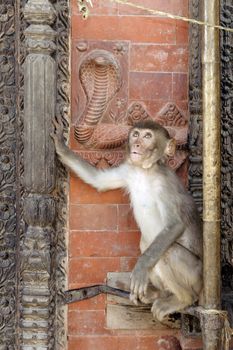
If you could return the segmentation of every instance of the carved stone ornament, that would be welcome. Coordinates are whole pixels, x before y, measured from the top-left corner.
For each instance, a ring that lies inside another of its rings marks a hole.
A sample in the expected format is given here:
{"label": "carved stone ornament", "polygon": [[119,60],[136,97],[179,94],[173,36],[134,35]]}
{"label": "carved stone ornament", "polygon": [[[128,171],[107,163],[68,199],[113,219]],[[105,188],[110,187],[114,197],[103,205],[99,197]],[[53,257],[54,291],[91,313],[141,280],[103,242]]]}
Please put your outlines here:
{"label": "carved stone ornament", "polygon": [[[222,152],[221,201],[222,216],[221,220],[222,244],[221,248],[222,262],[222,302],[223,308],[227,310],[230,320],[232,326],[233,324],[233,250],[232,238],[233,216],[232,196],[233,152],[232,143],[233,145],[233,118],[232,114],[233,104],[233,59],[233,34],[226,31],[221,31],[221,93],[222,109],[221,113],[222,131],[222,137],[221,148]],[[190,26],[190,59],[189,98],[190,102],[189,106],[190,112],[189,135],[190,162],[189,175],[189,184],[190,190],[198,206],[201,213],[202,211],[202,124],[201,60],[201,29],[196,25]],[[225,27],[233,28],[233,6],[231,0],[221,0],[221,25]],[[190,16],[194,18],[200,18],[201,10],[201,0],[192,0],[190,3]],[[192,320],[191,324],[187,319],[183,324],[183,329],[186,334],[193,334],[197,329]]]}
{"label": "carved stone ornament", "polygon": [[[63,304],[63,292],[66,288],[66,237],[67,173],[62,166],[55,163],[54,147],[49,135],[52,127],[51,118],[56,114],[61,115],[67,133],[67,122],[70,104],[69,89],[70,84],[69,71],[69,20],[68,1],[26,0],[7,0],[0,4],[0,27],[1,31],[0,52],[0,142],[1,146],[0,155],[0,321],[0,350],[26,349],[59,349],[64,350],[66,346],[66,333],[65,326],[66,310]],[[59,41],[56,35],[59,31]]]}
{"label": "carved stone ornament", "polygon": [[[169,159],[168,164],[172,169],[176,171],[183,165],[186,160],[188,155],[185,149],[187,144],[187,120],[175,104],[170,103],[163,107],[161,111],[153,118],[148,113],[143,105],[135,101],[128,109],[127,114],[126,112],[127,117],[122,124],[119,124],[112,119],[112,123],[100,123],[99,127],[93,128],[91,139],[96,141],[95,143],[86,145],[87,149],[86,150],[78,145],[78,152],[82,157],[84,159],[88,161],[93,165],[99,168],[104,168],[112,166],[117,166],[125,159],[125,152],[124,150],[130,128],[137,122],[148,119],[152,119],[164,126],[168,131],[171,137],[175,138],[177,142],[177,151],[175,156]],[[78,139],[76,131],[79,127],[78,125],[75,129],[75,134],[77,141]],[[84,132],[84,126],[80,128]]]}
{"label": "carved stone ornament", "polygon": [[[75,122],[74,135],[77,142],[77,151],[84,159],[88,160],[91,164],[101,168],[118,165],[124,158],[125,154],[124,149],[130,128],[138,121],[151,118],[146,109],[141,103],[135,102],[128,108],[128,102],[125,96],[128,96],[128,44],[123,42],[115,43],[107,42],[77,41],[74,59],[75,63],[80,61],[79,65],[74,64],[75,68],[74,74],[78,75],[77,84],[75,81],[73,90],[77,93],[77,97],[78,105],[75,104],[74,112],[78,115]],[[166,127],[172,137],[177,139],[178,148],[184,148],[187,143],[187,120],[183,114],[174,103],[168,103],[164,107],[154,119],[158,122]],[[178,150],[177,155],[169,163],[176,171],[184,163],[187,157],[187,152]],[[98,44],[102,47],[97,48]]]}
{"label": "carved stone ornament", "polygon": [[17,168],[16,164],[17,160],[16,154],[17,138],[17,123],[15,103],[16,101],[16,59],[14,48],[16,38],[15,25],[15,13],[14,0],[2,2],[0,6],[0,30],[1,34],[0,47],[0,311],[0,349],[15,349],[16,339],[15,330],[17,326],[17,264],[16,260],[17,254],[17,203],[17,184],[16,180]]}
{"label": "carved stone ornament", "polygon": [[[190,26],[189,39],[190,37],[189,56],[190,67],[189,72],[189,109],[190,113],[189,132],[189,149],[190,153],[189,158],[190,162],[189,173],[189,185],[190,191],[194,197],[197,205],[200,212],[202,212],[202,91],[201,68],[201,31],[199,26],[194,24]],[[194,18],[199,19],[201,15],[200,0],[192,0],[190,3],[190,16]]]}

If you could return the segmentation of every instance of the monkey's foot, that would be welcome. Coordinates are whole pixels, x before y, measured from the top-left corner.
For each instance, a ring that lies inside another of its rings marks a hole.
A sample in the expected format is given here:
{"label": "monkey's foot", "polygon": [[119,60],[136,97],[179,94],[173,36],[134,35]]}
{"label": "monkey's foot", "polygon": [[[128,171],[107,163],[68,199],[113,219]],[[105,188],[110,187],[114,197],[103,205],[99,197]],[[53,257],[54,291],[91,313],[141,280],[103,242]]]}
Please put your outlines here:
{"label": "monkey's foot", "polygon": [[188,306],[187,303],[183,303],[178,300],[176,296],[172,295],[166,298],[159,298],[155,300],[152,306],[151,311],[154,317],[158,319],[163,324],[165,320],[168,315],[178,312],[182,310]]}

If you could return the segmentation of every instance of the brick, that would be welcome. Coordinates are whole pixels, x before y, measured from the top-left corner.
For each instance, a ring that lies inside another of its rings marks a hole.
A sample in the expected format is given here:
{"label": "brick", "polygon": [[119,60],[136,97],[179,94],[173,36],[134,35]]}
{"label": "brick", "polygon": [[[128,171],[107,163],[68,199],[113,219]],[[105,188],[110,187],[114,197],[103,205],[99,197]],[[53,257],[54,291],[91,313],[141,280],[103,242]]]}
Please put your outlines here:
{"label": "brick", "polygon": [[133,257],[129,258],[131,257],[122,257],[120,260],[120,270],[123,272],[128,272],[132,271],[137,261],[137,258]]}
{"label": "brick", "polygon": [[168,73],[156,73],[134,72],[130,72],[130,99],[141,100],[154,100],[159,99],[167,101],[172,99],[172,74]]}
{"label": "brick", "polygon": [[135,349],[146,350],[181,350],[181,348],[178,339],[173,336],[160,336],[158,335],[162,332],[160,331],[159,330],[158,334],[153,336],[149,335],[139,336],[138,334],[137,336],[131,335],[123,336],[119,336],[119,350],[126,350],[124,349],[131,350]]}
{"label": "brick", "polygon": [[132,45],[131,52],[131,56],[130,71],[143,71],[166,72],[187,72],[188,66],[188,49],[186,45],[142,45],[138,44],[136,45]]}
{"label": "brick", "polygon": [[[69,338],[69,347],[68,345],[69,350],[118,350],[118,337],[116,336],[98,335],[100,336],[93,335],[95,336],[81,336],[77,337],[71,336]],[[124,350],[130,350],[126,348],[125,348]]]}
{"label": "brick", "polygon": [[[177,338],[172,336],[162,336],[164,337],[160,337],[160,338],[157,342],[158,350],[182,350],[179,342]],[[144,350],[143,347],[140,349]]]}
{"label": "brick", "polygon": [[81,205],[70,205],[70,229],[73,230],[117,230],[117,205],[87,204]]}
{"label": "brick", "polygon": [[99,192],[94,188],[87,184],[77,177],[71,176],[70,179],[70,203],[73,204],[114,204],[129,203],[129,198],[127,194],[122,190],[113,190],[105,192]]}
{"label": "brick", "polygon": [[68,316],[68,335],[76,335],[81,334],[79,335],[90,334],[102,334],[106,332],[105,329],[105,312],[100,310],[96,311],[78,311],[70,310]]}
{"label": "brick", "polygon": [[132,210],[128,204],[123,204],[118,206],[118,211],[119,209],[118,216],[118,227],[119,231],[132,231],[138,230],[138,227],[135,221]]}
{"label": "brick", "polygon": [[73,40],[77,39],[104,40],[130,40],[133,42],[156,43],[160,43],[175,44],[176,40],[176,22],[173,20],[162,18],[149,17],[119,16],[90,16],[87,21],[82,21],[79,16],[74,15],[72,19],[72,32]]}
{"label": "brick", "polygon": [[[102,294],[98,295],[98,296],[75,303],[69,304],[69,311],[73,311],[90,310],[104,310],[105,308],[106,299],[106,295]],[[79,288],[78,286],[77,288]]]}
{"label": "brick", "polygon": [[119,258],[72,258],[69,262],[69,275],[68,279],[69,283],[69,289],[76,288],[76,284],[82,283],[88,285],[93,284],[104,283],[108,272],[118,272],[120,269],[120,262]]}
{"label": "brick", "polygon": [[138,346],[140,350],[149,350],[151,349],[160,350],[159,346],[158,345],[158,337],[154,336],[144,336],[140,337],[139,337],[138,341],[139,345],[140,346]]}
{"label": "brick", "polygon": [[[188,1],[186,0],[166,0],[168,1],[160,0],[134,0],[133,3],[137,5],[143,5],[144,7],[169,13],[182,16],[187,16],[188,14]],[[150,15],[155,16],[154,14],[150,14],[149,12],[142,9],[138,9],[131,6],[124,5],[120,4],[119,7],[119,14],[130,15]]]}
{"label": "brick", "polygon": [[138,256],[139,250],[139,246],[140,234],[138,231],[126,232],[114,233],[116,232],[91,232],[73,231],[70,233],[69,244],[69,255],[72,259],[72,257],[120,257],[122,256],[127,257]]}
{"label": "brick", "polygon": [[176,44],[188,44],[189,40],[189,24],[185,22],[176,20]]}
{"label": "brick", "polygon": [[188,79],[187,74],[178,73],[174,73],[173,76],[173,85],[172,83],[173,89],[173,100],[188,100]]}
{"label": "brick", "polygon": [[119,345],[118,350],[126,350],[140,349],[139,346],[139,337],[132,335],[130,336],[119,336]]}

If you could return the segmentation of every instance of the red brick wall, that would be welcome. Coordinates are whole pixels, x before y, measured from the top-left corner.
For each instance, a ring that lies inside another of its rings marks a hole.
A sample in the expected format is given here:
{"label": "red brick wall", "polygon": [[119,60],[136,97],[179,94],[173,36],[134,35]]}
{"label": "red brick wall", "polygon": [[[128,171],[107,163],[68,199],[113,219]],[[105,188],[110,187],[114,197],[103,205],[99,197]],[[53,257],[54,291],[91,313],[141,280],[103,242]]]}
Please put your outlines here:
{"label": "red brick wall", "polygon": [[[107,0],[93,0],[94,7],[88,20],[83,21],[78,13],[77,0],[72,0],[72,36],[73,52],[75,48],[74,42],[78,39],[93,40],[127,40],[129,44],[129,85],[128,98],[129,102],[140,101],[145,104],[149,113],[153,116],[168,102],[174,102],[187,115],[188,28],[185,23],[149,15],[145,12],[114,3]],[[87,285],[105,282],[107,272],[114,271],[130,271],[134,266],[138,253],[139,233],[131,214],[128,198],[120,191],[111,191],[100,194],[77,178],[72,175],[70,186],[70,223],[69,246],[69,288],[75,288]],[[101,295],[95,298],[74,304],[69,306],[68,321],[69,350],[138,349],[142,350],[161,349],[169,349],[168,345],[157,345],[166,343],[170,338],[165,337],[163,342],[159,341],[164,335],[175,334],[175,331],[110,331],[106,329],[105,320],[105,296]],[[188,9],[188,0],[134,0],[134,2],[156,9],[182,15],[187,15]],[[73,96],[72,105],[72,120],[75,121],[76,103]],[[171,341],[170,349],[178,349],[175,343]],[[72,82],[78,79],[73,72]],[[71,62],[73,67],[78,62]],[[74,140],[70,143],[74,146]],[[73,90],[72,96],[76,95]]]}

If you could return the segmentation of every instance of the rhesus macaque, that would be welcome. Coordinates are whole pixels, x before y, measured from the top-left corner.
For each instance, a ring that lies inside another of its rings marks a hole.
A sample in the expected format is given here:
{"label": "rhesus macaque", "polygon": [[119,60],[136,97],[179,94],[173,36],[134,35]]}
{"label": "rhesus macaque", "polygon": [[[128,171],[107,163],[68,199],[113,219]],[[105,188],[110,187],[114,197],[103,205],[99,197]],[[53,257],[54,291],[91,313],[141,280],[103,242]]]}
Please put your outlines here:
{"label": "rhesus macaque", "polygon": [[126,161],[118,167],[102,170],[97,169],[81,159],[65,145],[63,138],[63,129],[61,121],[54,121],[55,129],[51,135],[54,141],[57,153],[61,161],[82,179],[100,191],[105,191],[118,188],[124,188],[129,194],[135,218],[141,232],[140,248],[141,254],[131,274],[131,299],[135,304],[139,301],[148,304],[152,303],[152,314],[161,322],[171,313],[181,311],[198,300],[202,287],[202,233],[201,222],[193,200],[187,192],[174,172],[165,165],[166,157],[174,155],[175,149],[175,140],[171,139],[166,129],[151,120],[136,123],[129,133]]}

